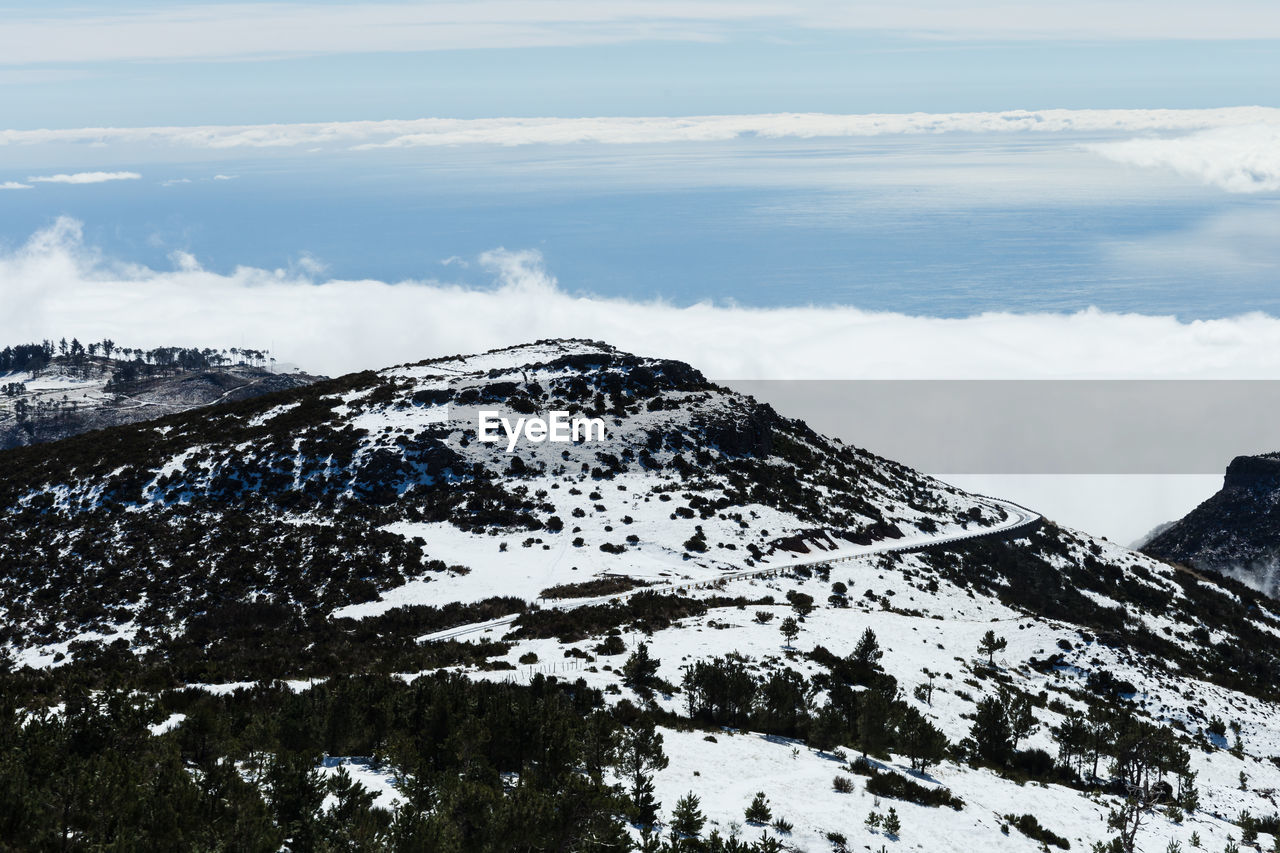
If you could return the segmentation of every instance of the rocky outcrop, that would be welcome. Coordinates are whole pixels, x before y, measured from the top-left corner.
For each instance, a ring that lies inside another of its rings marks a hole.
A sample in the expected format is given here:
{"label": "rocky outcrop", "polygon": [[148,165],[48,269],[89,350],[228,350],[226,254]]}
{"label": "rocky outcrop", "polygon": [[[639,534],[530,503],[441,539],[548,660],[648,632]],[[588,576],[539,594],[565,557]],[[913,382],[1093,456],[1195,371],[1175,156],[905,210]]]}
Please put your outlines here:
{"label": "rocky outcrop", "polygon": [[1202,569],[1239,572],[1262,571],[1280,559],[1280,454],[1235,457],[1226,470],[1222,489],[1183,518],[1157,533],[1142,549],[1150,555]]}

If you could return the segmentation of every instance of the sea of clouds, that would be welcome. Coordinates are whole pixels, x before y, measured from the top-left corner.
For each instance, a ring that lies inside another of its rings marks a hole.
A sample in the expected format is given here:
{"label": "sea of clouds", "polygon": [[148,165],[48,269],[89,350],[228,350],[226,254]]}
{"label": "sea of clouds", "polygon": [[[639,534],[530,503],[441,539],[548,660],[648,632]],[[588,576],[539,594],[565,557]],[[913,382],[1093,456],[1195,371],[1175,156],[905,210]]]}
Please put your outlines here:
{"label": "sea of clouds", "polygon": [[279,357],[328,375],[559,336],[602,339],[629,351],[689,361],[710,376],[727,379],[916,378],[1280,378],[1280,319],[1255,312],[1230,318],[1184,322],[1172,317],[1087,310],[1070,314],[993,312],[952,319],[863,310],[849,304],[764,308],[707,302],[685,305],[571,293],[546,270],[538,251],[493,249],[473,261],[491,274],[491,283],[480,287],[439,280],[378,281],[330,279],[317,261],[303,256],[287,270],[241,266],[227,273],[211,271],[188,253],[174,253],[172,269],[155,269],[111,257],[84,242],[80,222],[64,217],[0,257],[0,341],[13,342],[74,335],[87,340],[109,337],[136,345],[273,346]]}

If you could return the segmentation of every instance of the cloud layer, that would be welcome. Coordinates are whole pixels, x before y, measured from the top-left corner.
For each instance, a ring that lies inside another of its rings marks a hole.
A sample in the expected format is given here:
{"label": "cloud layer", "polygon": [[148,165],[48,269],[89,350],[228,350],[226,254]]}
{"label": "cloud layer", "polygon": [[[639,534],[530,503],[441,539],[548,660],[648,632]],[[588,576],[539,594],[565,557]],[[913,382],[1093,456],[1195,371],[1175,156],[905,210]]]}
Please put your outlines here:
{"label": "cloud layer", "polygon": [[846,306],[761,309],[703,303],[682,307],[656,301],[642,302],[568,294],[546,271],[537,252],[496,250],[478,258],[493,280],[483,288],[433,281],[325,280],[319,262],[298,263],[289,271],[241,267],[225,275],[207,270],[188,254],[177,257],[173,271],[154,270],[109,259],[84,244],[78,222],[63,218],[0,260],[4,307],[0,314],[0,339],[6,342],[75,335],[83,339],[109,337],[135,345],[271,346],[280,358],[331,374],[552,337],[590,337],[640,353],[683,359],[718,378],[1152,378],[1197,377],[1280,378],[1280,319],[1257,314],[1228,319],[1185,323],[1166,317],[1086,311],[1074,314],[985,314],[961,320],[869,312]]}
{"label": "cloud layer", "polygon": [[45,176],[30,176],[27,180],[32,183],[47,183],[79,185],[84,184],[92,184],[123,180],[134,180],[142,178],[139,173],[122,171],[116,172],[94,171],[95,172],[64,173]]}
{"label": "cloud layer", "polygon": [[1271,123],[1204,130],[1177,138],[1143,138],[1089,145],[1090,150],[1114,161],[1147,168],[1164,168],[1234,193],[1280,192],[1280,124]]}
{"label": "cloud layer", "polygon": [[465,146],[469,145],[646,144],[681,142],[715,142],[746,138],[798,139],[882,136],[896,134],[990,133],[1150,133],[1264,126],[1280,129],[1280,108],[1247,107],[1177,110],[1107,109],[940,113],[869,114],[781,113],[676,117],[500,118],[466,119],[427,118],[402,120],[240,125],[0,130],[0,145],[92,144],[162,145],[201,149],[280,148],[321,145],[357,149]]}

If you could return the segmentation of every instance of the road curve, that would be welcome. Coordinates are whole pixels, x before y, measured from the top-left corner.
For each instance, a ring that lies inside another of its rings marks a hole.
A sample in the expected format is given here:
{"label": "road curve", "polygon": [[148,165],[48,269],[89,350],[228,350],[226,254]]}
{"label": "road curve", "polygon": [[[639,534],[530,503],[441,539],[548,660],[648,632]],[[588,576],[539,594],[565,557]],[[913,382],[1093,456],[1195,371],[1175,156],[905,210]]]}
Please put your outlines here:
{"label": "road curve", "polygon": [[[714,586],[726,581],[772,576],[793,569],[847,561],[884,553],[908,553],[940,549],[955,544],[978,539],[1007,539],[1018,538],[1035,530],[1044,521],[1038,513],[1007,500],[983,496],[974,496],[986,503],[1005,510],[1006,519],[993,526],[938,534],[918,534],[825,552],[822,556],[783,561],[720,574],[706,579],[677,581],[643,587],[616,594],[587,598],[544,601],[543,609],[570,610],[580,607],[619,602],[637,594]],[[453,639],[513,624],[521,614],[516,613],[483,622],[454,627],[420,637],[417,642],[433,642]]]}

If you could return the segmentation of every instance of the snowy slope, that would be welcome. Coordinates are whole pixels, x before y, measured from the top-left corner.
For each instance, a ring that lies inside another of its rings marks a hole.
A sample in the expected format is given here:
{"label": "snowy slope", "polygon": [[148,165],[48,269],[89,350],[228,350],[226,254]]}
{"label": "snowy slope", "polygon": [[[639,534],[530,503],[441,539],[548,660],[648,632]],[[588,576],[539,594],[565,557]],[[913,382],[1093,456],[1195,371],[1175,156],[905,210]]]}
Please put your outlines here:
{"label": "snowy slope", "polygon": [[[1058,755],[1053,729],[1106,696],[1138,719],[1167,729],[1189,754],[1200,794],[1199,809],[1179,816],[1163,803],[1146,814],[1137,849],[1154,853],[1197,836],[1210,851],[1241,837],[1240,814],[1275,815],[1280,755],[1280,605],[1220,576],[1194,572],[1049,523],[1002,501],[971,495],[866,451],[839,444],[755,401],[711,384],[688,364],[626,354],[591,341],[547,341],[473,356],[457,356],[345,377],[291,392],[0,457],[0,635],[16,663],[48,668],[110,649],[157,666],[182,665],[206,675],[189,679],[221,695],[245,685],[246,660],[304,692],[321,665],[362,671],[367,659],[409,681],[442,668],[432,649],[459,652],[447,666],[477,680],[581,679],[614,702],[647,706],[660,716],[669,764],[654,780],[664,819],[685,792],[698,793],[713,828],[754,840],[766,831],[798,850],[879,849],[1041,850],[1005,818],[1029,814],[1080,851],[1110,836],[1105,814],[1120,802],[1105,757],[1090,787],[1005,777],[962,756],[979,702],[1001,689],[1034,698],[1035,728],[1019,746]],[[687,665],[735,656],[760,676],[792,669],[806,680],[806,709],[817,714],[834,696],[832,662],[851,654],[868,628],[875,633],[899,699],[925,716],[958,749],[926,771],[913,771],[903,754],[871,758],[874,766],[963,799],[960,810],[870,795],[866,776],[850,770],[855,744],[820,751],[784,737],[691,722],[681,684]],[[476,440],[480,408],[514,418],[564,411],[605,420],[606,437],[600,442],[492,444]],[[396,771],[372,757],[330,756],[320,768],[327,777],[342,767],[389,808],[402,800]],[[656,693],[627,686],[620,670],[642,644],[658,662]],[[747,825],[742,811],[761,790],[791,830]],[[799,594],[814,602],[792,644],[779,633]],[[904,826],[895,839],[865,822],[892,807]],[[1214,717],[1239,724],[1239,755],[1214,730]],[[1006,641],[990,666],[977,647],[988,630]],[[267,640],[277,643],[265,664],[253,656]],[[174,716],[156,730],[184,725]]]}

